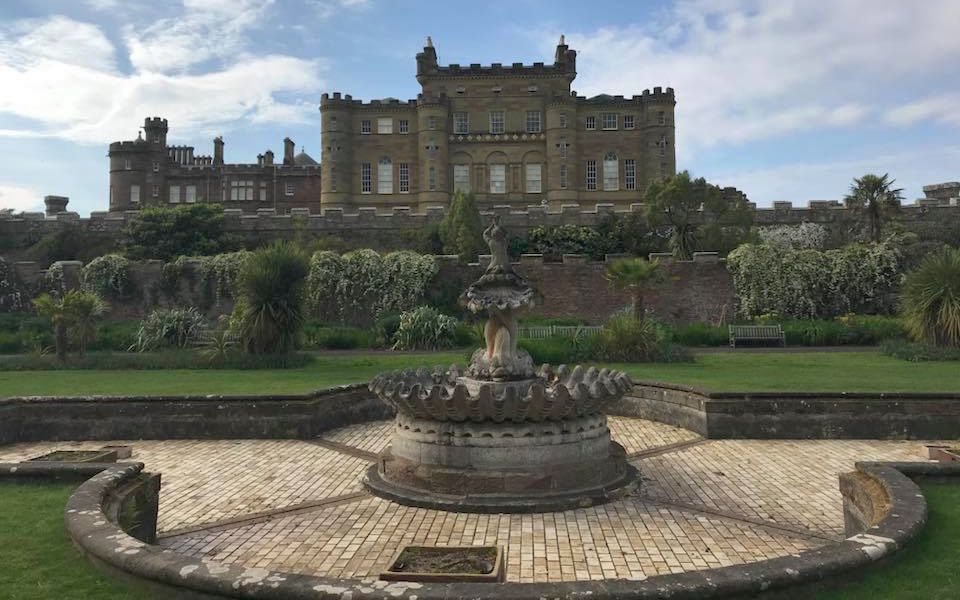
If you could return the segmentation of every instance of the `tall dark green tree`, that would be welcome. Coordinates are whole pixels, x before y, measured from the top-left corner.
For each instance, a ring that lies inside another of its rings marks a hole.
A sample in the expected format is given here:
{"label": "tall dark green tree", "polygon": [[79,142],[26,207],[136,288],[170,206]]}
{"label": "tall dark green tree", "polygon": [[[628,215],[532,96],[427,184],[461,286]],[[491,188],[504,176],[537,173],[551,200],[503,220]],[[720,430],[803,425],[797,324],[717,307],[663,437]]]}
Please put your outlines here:
{"label": "tall dark green tree", "polygon": [[126,227],[123,244],[126,254],[133,259],[155,259],[168,260],[180,256],[200,256],[217,254],[239,249],[240,239],[224,230],[224,213],[221,205],[200,203],[173,207],[151,207],[142,209],[136,218]]}
{"label": "tall dark green tree", "polygon": [[653,181],[646,190],[645,199],[648,209],[648,221],[653,228],[669,227],[669,246],[674,257],[683,260],[689,260],[702,237],[716,238],[716,233],[723,233],[730,229],[749,231],[752,215],[746,200],[741,194],[726,194],[717,186],[709,183],[703,178],[693,179],[687,170],[666,178]]}
{"label": "tall dark green tree", "polygon": [[449,209],[439,227],[439,236],[445,252],[451,254],[458,254],[462,259],[472,260],[485,251],[486,247],[482,237],[483,227],[478,209],[472,193],[464,193],[458,190],[453,196]]}
{"label": "tall dark green tree", "polygon": [[867,174],[862,177],[854,179],[849,192],[845,199],[845,203],[849,208],[864,212],[867,218],[870,239],[875,242],[879,242],[883,231],[884,222],[899,209],[903,197],[901,188],[894,188],[895,180],[890,178],[888,173],[883,175]]}

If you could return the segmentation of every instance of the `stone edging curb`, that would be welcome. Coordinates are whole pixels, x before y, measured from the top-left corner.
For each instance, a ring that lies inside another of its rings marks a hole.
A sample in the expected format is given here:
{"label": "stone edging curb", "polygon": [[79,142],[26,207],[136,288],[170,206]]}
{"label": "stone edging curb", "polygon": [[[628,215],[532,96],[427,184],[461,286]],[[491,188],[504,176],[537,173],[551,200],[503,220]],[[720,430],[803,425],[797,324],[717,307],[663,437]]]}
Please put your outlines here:
{"label": "stone edging curb", "polygon": [[[878,524],[841,542],[803,553],[742,565],[671,575],[655,576],[642,581],[618,580],[538,584],[527,583],[483,584],[472,583],[428,584],[380,581],[376,579],[334,579],[242,567],[182,555],[135,540],[106,518],[101,507],[112,490],[139,474],[143,465],[115,465],[84,482],[69,500],[66,511],[67,530],[75,545],[101,567],[147,581],[175,596],[189,591],[207,597],[277,600],[314,598],[347,600],[388,599],[448,600],[454,598],[508,597],[514,600],[586,596],[635,600],[747,598],[756,594],[818,583],[879,560],[901,548],[920,531],[927,519],[926,502],[917,485],[904,474],[960,476],[960,466],[943,470],[936,465],[924,463],[858,463],[857,470],[880,485],[888,497],[890,509]],[[0,474],[12,465],[0,465]]]}

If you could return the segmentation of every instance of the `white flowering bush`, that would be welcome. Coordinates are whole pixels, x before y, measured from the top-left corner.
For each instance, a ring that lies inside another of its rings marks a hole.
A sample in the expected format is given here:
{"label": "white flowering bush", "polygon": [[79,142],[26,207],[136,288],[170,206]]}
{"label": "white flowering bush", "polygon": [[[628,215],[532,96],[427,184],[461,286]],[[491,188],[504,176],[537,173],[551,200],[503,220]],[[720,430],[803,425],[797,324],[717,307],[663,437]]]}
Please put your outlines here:
{"label": "white flowering bush", "polygon": [[24,298],[23,293],[17,281],[13,270],[2,257],[0,260],[0,312],[10,312],[17,311],[23,308],[24,302]]}
{"label": "white flowering bush", "polygon": [[817,223],[802,223],[798,225],[783,225],[763,227],[758,230],[759,238],[764,244],[775,247],[802,250],[807,249],[819,250],[823,248],[828,234],[827,228]]}
{"label": "white flowering bush", "polygon": [[771,314],[783,318],[807,318],[830,317],[852,313],[890,313],[895,307],[895,292],[901,281],[898,252],[886,244],[854,245],[830,251],[800,250],[762,244],[758,245],[748,244],[739,247],[727,256],[727,265],[734,279],[742,316],[749,319]]}
{"label": "white flowering bush", "polygon": [[85,291],[92,292],[102,297],[124,298],[130,296],[134,290],[134,285],[129,275],[130,263],[125,257],[115,254],[108,254],[94,259],[83,267],[80,273],[81,288]]}
{"label": "white flowering bush", "polygon": [[380,315],[413,309],[421,299],[437,271],[437,266],[433,256],[406,251],[395,252],[382,256],[373,250],[365,249],[351,252],[341,256],[329,251],[319,251],[312,256],[306,291],[308,313],[329,322],[339,322],[358,325],[371,325]]}
{"label": "white flowering bush", "polygon": [[247,251],[238,251],[210,256],[199,257],[199,274],[201,279],[207,287],[208,294],[212,299],[214,305],[219,305],[224,298],[235,298],[239,274],[244,266],[254,253]]}

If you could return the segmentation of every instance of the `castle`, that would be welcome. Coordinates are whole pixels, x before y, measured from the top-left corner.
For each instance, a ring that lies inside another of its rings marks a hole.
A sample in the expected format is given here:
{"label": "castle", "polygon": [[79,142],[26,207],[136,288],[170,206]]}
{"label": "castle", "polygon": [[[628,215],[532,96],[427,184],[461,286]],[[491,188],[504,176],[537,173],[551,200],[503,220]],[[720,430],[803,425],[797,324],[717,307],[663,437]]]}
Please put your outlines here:
{"label": "castle", "polygon": [[270,151],[259,156],[256,164],[225,164],[222,137],[214,140],[214,156],[195,156],[193,146],[167,147],[167,120],[146,118],[143,138],[110,144],[110,212],[135,210],[140,207],[209,201],[250,213],[269,208],[282,215],[295,208],[317,213],[330,209],[374,208],[389,214],[396,206],[418,211],[447,206],[453,191],[473,192],[480,206],[508,205],[513,207],[611,204],[622,210],[639,201],[649,181],[675,173],[674,91],[657,87],[632,97],[602,95],[587,98],[570,91],[576,72],[576,54],[561,37],[552,64],[440,65],[431,39],[416,57],[419,94],[415,100],[375,100],[365,103],[340,93],[323,94],[320,107],[322,140],[321,165],[304,153],[295,155],[293,142],[286,138],[283,162],[276,164]]}

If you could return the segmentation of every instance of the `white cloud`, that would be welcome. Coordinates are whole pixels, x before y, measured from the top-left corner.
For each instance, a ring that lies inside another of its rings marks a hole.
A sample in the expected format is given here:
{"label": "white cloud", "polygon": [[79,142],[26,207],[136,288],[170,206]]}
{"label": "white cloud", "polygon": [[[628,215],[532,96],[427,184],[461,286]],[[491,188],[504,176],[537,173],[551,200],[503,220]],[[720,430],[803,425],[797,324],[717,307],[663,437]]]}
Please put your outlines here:
{"label": "white cloud", "polygon": [[932,120],[960,127],[960,94],[943,94],[932,96],[893,108],[887,111],[884,116],[885,121],[895,126],[907,126],[923,120]]}
{"label": "white cloud", "polygon": [[113,9],[119,7],[119,0],[85,0],[84,3],[89,7],[94,10],[103,11]]}
{"label": "white cloud", "polygon": [[249,30],[257,25],[272,4],[274,0],[183,0],[183,12],[173,17],[160,20],[145,29],[141,29],[129,24],[125,29],[125,41],[129,50],[130,61],[137,71],[178,72],[211,59],[229,59],[241,52]]}
{"label": "white cloud", "polygon": [[[145,116],[160,115],[169,118],[180,134],[208,133],[242,119],[258,122],[305,121],[316,107],[307,112],[305,102],[281,100],[278,96],[317,92],[322,86],[322,61],[278,55],[252,56],[239,53],[234,62],[214,71],[200,74],[168,73],[145,69],[130,74],[119,72],[113,62],[113,48],[96,26],[52,16],[48,21],[15,22],[0,40],[0,77],[5,91],[0,96],[0,112],[36,122],[36,127],[0,130],[0,137],[53,137],[88,143],[102,143],[136,137],[136,122]],[[38,44],[37,31],[70,30],[83,33],[59,38],[46,34],[42,52],[32,55],[23,50]],[[210,11],[233,15],[231,5],[224,0],[210,1]],[[85,59],[77,60],[77,46],[87,49]]]}
{"label": "white cloud", "polygon": [[[638,93],[640,87],[673,86],[677,92],[678,151],[685,156],[704,146],[766,138],[800,130],[854,125],[871,115],[886,110],[890,91],[900,91],[905,79],[921,73],[931,81],[950,81],[960,60],[960,4],[954,0],[879,3],[874,0],[834,0],[827,4],[805,0],[685,0],[663,14],[662,22],[650,25],[607,28],[567,35],[572,47],[579,49],[577,90],[581,93]],[[555,43],[555,32],[543,36],[545,48]]]}
{"label": "white cloud", "polygon": [[0,183],[0,210],[8,209],[12,209],[16,212],[27,211],[43,210],[43,203],[41,195],[32,189],[16,185],[12,185]]}
{"label": "white cloud", "polygon": [[371,0],[309,0],[308,4],[313,7],[317,15],[322,19],[326,19],[332,17],[345,10],[360,9],[367,7],[372,3]]}

